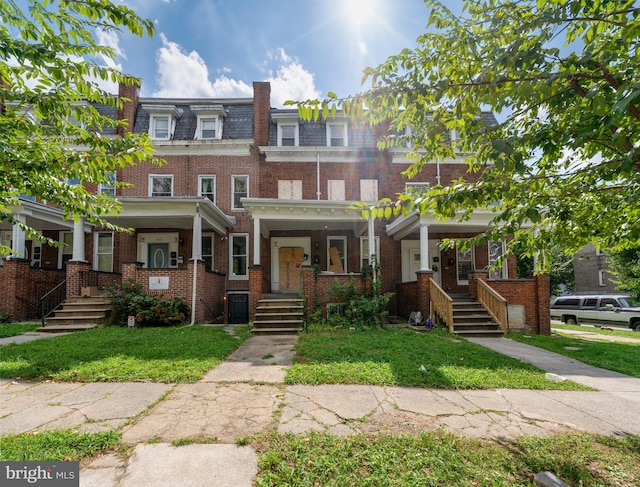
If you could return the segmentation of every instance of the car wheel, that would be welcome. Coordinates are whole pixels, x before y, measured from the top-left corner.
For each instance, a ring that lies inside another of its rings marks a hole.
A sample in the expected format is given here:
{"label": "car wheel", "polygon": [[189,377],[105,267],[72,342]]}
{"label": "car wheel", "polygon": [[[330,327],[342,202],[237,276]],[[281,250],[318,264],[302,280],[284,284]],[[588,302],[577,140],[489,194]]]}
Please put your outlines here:
{"label": "car wheel", "polygon": [[640,333],[640,322],[638,322],[634,324],[635,328],[634,327],[635,331]]}
{"label": "car wheel", "polygon": [[569,325],[577,325],[577,321],[576,321],[575,317],[566,317],[565,319],[565,323]]}

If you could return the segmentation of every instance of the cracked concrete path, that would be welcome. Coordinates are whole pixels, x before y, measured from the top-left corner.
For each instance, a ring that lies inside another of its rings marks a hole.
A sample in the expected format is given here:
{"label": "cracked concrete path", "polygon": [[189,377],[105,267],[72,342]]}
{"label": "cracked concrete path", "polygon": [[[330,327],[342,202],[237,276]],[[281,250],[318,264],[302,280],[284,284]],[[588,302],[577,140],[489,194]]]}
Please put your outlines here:
{"label": "cracked concrete path", "polygon": [[36,383],[4,380],[0,383],[0,431],[3,435],[44,430],[75,428],[82,432],[98,432],[118,428],[125,424],[130,418],[135,417],[160,398],[173,387],[166,384],[144,383],[61,383],[46,382]]}

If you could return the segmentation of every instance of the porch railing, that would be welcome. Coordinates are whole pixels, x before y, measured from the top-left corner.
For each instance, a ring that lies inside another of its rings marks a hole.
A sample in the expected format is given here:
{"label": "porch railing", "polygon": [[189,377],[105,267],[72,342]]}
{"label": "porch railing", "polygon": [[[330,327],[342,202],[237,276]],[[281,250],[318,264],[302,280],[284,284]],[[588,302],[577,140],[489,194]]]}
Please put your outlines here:
{"label": "porch railing", "polygon": [[67,294],[67,282],[69,278],[66,278],[52,289],[40,297],[41,321],[44,327],[46,323],[46,318],[66,300]]}
{"label": "porch railing", "polygon": [[454,326],[453,319],[453,299],[432,279],[430,279],[430,295],[434,312],[438,314],[445,324],[449,329],[449,331],[453,333]]}
{"label": "porch railing", "polygon": [[508,333],[508,325],[507,302],[503,297],[494,290],[485,282],[481,280],[477,280],[477,299],[482,303],[489,313],[498,324],[503,332]]}

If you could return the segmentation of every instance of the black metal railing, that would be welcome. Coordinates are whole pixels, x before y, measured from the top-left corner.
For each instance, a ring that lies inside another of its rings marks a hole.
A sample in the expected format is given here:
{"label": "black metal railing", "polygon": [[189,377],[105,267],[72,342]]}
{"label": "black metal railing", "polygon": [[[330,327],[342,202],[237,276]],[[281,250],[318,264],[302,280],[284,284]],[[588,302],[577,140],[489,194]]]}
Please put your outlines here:
{"label": "black metal railing", "polygon": [[40,297],[40,304],[42,325],[45,326],[46,322],[45,323],[46,318],[66,300],[67,294],[67,285],[68,277],[52,289]]}

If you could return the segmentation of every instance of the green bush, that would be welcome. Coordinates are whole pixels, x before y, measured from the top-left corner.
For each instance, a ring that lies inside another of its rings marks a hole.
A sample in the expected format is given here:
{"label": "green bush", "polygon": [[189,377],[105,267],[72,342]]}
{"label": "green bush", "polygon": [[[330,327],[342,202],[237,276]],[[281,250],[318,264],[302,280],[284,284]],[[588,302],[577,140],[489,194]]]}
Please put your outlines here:
{"label": "green bush", "polygon": [[161,326],[175,326],[187,321],[190,314],[190,309],[183,299],[176,297],[169,300],[158,296],[146,294],[140,283],[129,279],[123,283],[120,289],[111,289],[107,292],[111,299],[114,315],[114,323],[126,327],[128,316],[134,316],[138,327]]}

